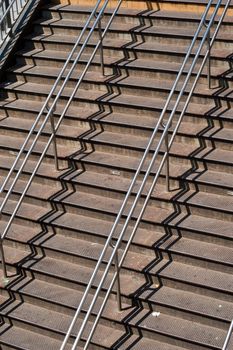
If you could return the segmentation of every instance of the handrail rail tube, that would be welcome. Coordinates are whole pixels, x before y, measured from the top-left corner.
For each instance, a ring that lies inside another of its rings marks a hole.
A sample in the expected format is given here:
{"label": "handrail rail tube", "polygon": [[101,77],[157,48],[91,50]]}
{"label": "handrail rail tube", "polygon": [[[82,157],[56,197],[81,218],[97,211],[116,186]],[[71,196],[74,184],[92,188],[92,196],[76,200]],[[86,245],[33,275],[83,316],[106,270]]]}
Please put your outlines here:
{"label": "handrail rail tube", "polygon": [[[58,129],[62,121],[64,116],[68,109],[78,89],[82,82],[84,77],[100,46],[101,40],[99,40],[92,54],[87,63],[85,68],[78,81],[58,121],[55,128],[55,132],[51,135],[47,144],[39,159],[39,160],[19,200],[3,233],[0,238],[0,252],[2,256],[2,260],[3,270],[4,279],[8,278],[7,277],[3,247],[3,241],[20,206],[22,202],[43,159],[50,145],[53,140]],[[21,165],[19,170],[10,187],[5,198],[0,207],[0,213],[1,213],[6,204],[19,177],[30,155],[44,127],[49,119],[50,115],[53,110],[58,99],[58,94],[49,109],[48,113],[40,127],[34,140],[28,151],[28,152]],[[87,44],[89,39],[93,32],[105,9],[109,2],[109,0],[105,0],[105,1],[87,37],[84,42],[80,51],[75,60],[69,73],[72,74],[76,64]],[[119,0],[119,5],[118,3],[117,9],[114,13],[114,16],[112,16],[106,26],[102,36],[102,40],[105,36],[121,3],[124,0]],[[68,79],[66,76],[66,82]],[[41,111],[39,115],[42,115]],[[64,89],[64,86],[61,87]],[[15,161],[15,165],[17,164]]]}
{"label": "handrail rail tube", "polygon": [[227,349],[232,335],[233,329],[233,319],[232,321],[229,328],[224,344],[222,350],[229,350]]}
{"label": "handrail rail tube", "polygon": [[[87,312],[72,348],[72,350],[75,350],[83,332],[101,289],[109,271],[114,257],[117,252],[126,229],[137,204],[142,192],[160,149],[167,134],[172,120],[191,75],[207,37],[209,34],[212,24],[221,4],[221,1],[219,1],[211,18],[207,27],[205,34],[202,39],[199,48],[196,53],[195,58],[191,66],[172,112],[167,123],[147,171],[127,218],[124,226],[120,234],[111,256],[106,267],[101,280],[95,293],[92,301]],[[168,150],[170,149],[185,112],[189,103],[198,80],[208,57],[209,51],[213,44],[230,2],[230,0],[226,4],[225,10],[219,21],[219,25],[216,30],[202,64],[184,107],[181,116],[178,121],[177,125],[170,140]],[[159,168],[153,181],[149,192],[140,213],[122,257],[119,264],[119,268],[121,268],[125,257],[146,208],[148,202],[156,184],[166,159],[167,153],[165,153],[160,164]],[[99,269],[100,265],[108,247],[114,231],[112,230],[107,240],[98,262],[74,317],[68,332],[69,336],[78,317],[84,302],[94,279]],[[117,277],[117,273],[115,273],[111,283],[95,321],[85,345],[84,350],[86,349],[96,328],[99,318],[107,301],[109,295]],[[177,78],[155,129],[148,145],[149,149],[145,151],[144,155],[148,153],[160,124],[164,116],[179,79]],[[137,179],[135,174],[135,176],[127,193],[125,200],[133,188]],[[124,201],[116,220],[120,217],[124,209],[125,201]],[[140,174],[143,163],[141,160],[138,170],[136,174]],[[207,10],[201,21],[204,25],[205,17],[209,10]],[[186,58],[188,58],[192,50],[188,50]],[[194,46],[196,39],[194,39],[190,47]],[[182,66],[183,70],[187,61],[185,58],[185,62]],[[183,71],[180,70],[178,76],[180,77]],[[196,37],[199,35],[195,35],[194,38]],[[63,350],[64,346],[60,349]],[[210,2],[208,8],[210,8]]]}

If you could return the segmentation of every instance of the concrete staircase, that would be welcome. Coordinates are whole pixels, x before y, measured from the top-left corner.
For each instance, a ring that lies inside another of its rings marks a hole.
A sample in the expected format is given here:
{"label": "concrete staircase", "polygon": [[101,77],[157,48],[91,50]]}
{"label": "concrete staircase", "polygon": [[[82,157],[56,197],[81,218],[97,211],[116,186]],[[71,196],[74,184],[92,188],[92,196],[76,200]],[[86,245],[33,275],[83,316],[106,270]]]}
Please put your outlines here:
{"label": "concrete staircase", "polygon": [[[11,276],[9,285],[1,287],[0,330],[1,349],[54,350],[60,346],[94,268],[148,141],[168,95],[207,2],[195,0],[165,0],[160,1],[125,1],[104,42],[106,76],[101,76],[98,53],[57,134],[60,171],[55,171],[52,146],[41,166],[5,241],[7,266]],[[212,90],[207,89],[207,70],[203,72],[171,151],[171,192],[166,192],[164,171],[153,194],[121,272],[121,279],[124,310],[118,313],[114,288],[89,349],[174,350],[218,350],[222,348],[233,313],[233,249],[233,169],[232,70],[233,36],[233,2],[212,51]],[[0,158],[1,180],[6,176],[28,132],[64,63],[93,6],[93,1],[79,1],[47,1],[42,3],[36,17],[22,38],[1,82],[0,91]],[[51,131],[49,126],[44,132],[2,216],[0,226],[2,231]],[[98,38],[96,32],[55,111],[55,117],[58,117]],[[98,311],[102,296],[94,312]]]}

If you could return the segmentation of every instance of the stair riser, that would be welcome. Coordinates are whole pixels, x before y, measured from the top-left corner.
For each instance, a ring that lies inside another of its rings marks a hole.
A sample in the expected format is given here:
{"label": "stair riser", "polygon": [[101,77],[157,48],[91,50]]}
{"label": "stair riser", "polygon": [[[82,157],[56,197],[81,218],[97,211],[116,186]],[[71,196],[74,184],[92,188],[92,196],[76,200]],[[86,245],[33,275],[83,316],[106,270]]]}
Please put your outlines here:
{"label": "stair riser", "polygon": [[163,285],[168,287],[180,289],[194,293],[200,294],[205,296],[209,296],[209,297],[227,301],[231,302],[232,301],[232,297],[229,293],[225,293],[220,290],[215,290],[202,286],[201,286],[185,283],[185,281],[179,281],[170,279],[163,276],[161,276]]}
{"label": "stair riser", "polygon": [[160,303],[160,302],[155,304],[151,302],[142,302],[143,308],[159,312],[163,315],[164,314],[168,315],[198,323],[212,327],[220,328],[226,330],[227,330],[228,326],[223,320],[219,319],[218,314],[215,315],[216,319],[215,319],[204,314],[203,315],[194,313],[188,309],[184,309],[184,310],[165,305]]}

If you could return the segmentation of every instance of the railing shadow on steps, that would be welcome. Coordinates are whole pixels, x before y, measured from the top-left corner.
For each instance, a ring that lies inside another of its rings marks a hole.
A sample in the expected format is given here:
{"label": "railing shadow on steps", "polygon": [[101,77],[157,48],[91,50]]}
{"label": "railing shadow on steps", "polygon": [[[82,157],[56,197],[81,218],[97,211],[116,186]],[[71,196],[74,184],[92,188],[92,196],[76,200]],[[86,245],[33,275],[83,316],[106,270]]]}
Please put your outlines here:
{"label": "railing shadow on steps", "polygon": [[20,15],[23,9],[29,0],[0,0],[0,13],[1,17],[0,22],[0,48],[4,41],[8,36],[11,37],[12,35],[12,30],[14,25],[16,21]]}
{"label": "railing shadow on steps", "polygon": [[[166,103],[150,139],[117,217],[83,296],[60,350],[64,350],[70,338],[71,334],[95,279],[107,250],[111,246],[112,252],[93,297],[72,347],[75,350],[82,336],[105,281],[113,264],[116,270],[108,288],[102,304],[96,316],[87,338],[84,349],[87,349],[94,333],[99,320],[115,282],[117,282],[117,298],[119,311],[121,307],[120,270],[135,234],[146,209],[149,200],[164,166],[166,166],[166,182],[167,190],[170,191],[169,176],[169,153],[176,135],[206,62],[208,61],[208,84],[210,88],[211,77],[210,56],[211,50],[231,0],[226,1],[216,27],[211,34],[211,29],[216,21],[216,17],[222,4],[222,0],[216,2],[213,0],[208,2],[205,10],[193,39]],[[52,132],[48,142],[42,153],[18,202],[12,213],[0,240],[0,250],[2,261],[4,279],[7,284],[7,273],[4,255],[3,242],[27,192],[50,146],[53,141],[56,167],[59,170],[56,140],[56,133],[67,111],[83,80],[88,69],[98,50],[102,48],[103,40],[123,0],[118,1],[110,19],[104,30],[100,27],[101,19],[110,0],[105,0],[104,4],[99,0],[91,13],[53,87],[31,129],[12,167],[1,188],[3,193],[13,174],[17,172],[0,206],[0,213],[2,213],[27,162],[47,122],[51,123]],[[70,78],[91,36],[95,29],[99,30],[100,38],[67,103],[56,125],[53,118],[56,105]],[[138,202],[157,159],[165,144],[165,150],[147,194],[143,206],[137,208]],[[118,252],[132,216],[135,212],[135,209],[140,209],[128,241],[122,255],[118,257]],[[126,210],[127,212],[123,227],[115,244],[112,246],[112,238]],[[72,59],[93,19],[94,22],[75,59]],[[162,135],[155,149],[153,147],[154,141],[161,124],[163,128]],[[194,68],[196,68],[201,55],[204,55],[193,82],[189,84],[190,78],[194,76]],[[140,185],[132,205],[129,201],[135,185]],[[36,130],[37,134],[28,150],[25,149]],[[145,163],[153,150],[153,155],[146,170],[144,170]],[[181,109],[179,118],[174,122],[174,118],[180,105]],[[188,64],[189,68],[185,80],[181,81]],[[143,180],[139,183],[138,178],[144,171]],[[68,65],[73,62],[69,72],[65,75]],[[102,73],[104,73],[104,58],[102,54]],[[191,63],[188,63],[194,50],[195,55]],[[38,131],[36,129],[43,116],[43,121]],[[182,99],[186,91],[188,95],[184,103]],[[164,120],[169,107],[169,118]],[[174,100],[174,93],[178,93],[178,98]],[[26,155],[22,162],[21,157],[26,151]],[[207,49],[203,48],[207,40]],[[64,79],[62,86],[57,86]],[[176,126],[171,130],[173,122]],[[209,10],[214,6],[213,13]],[[99,9],[101,2],[103,6]],[[204,49],[207,53],[203,54]],[[20,163],[19,169],[16,168]]]}
{"label": "railing shadow on steps", "polygon": [[[108,299],[114,285],[116,282],[118,310],[121,311],[120,271],[129,248],[146,209],[149,200],[164,166],[166,166],[166,186],[168,191],[170,190],[169,175],[169,152],[189,104],[201,74],[207,61],[207,66],[208,88],[211,88],[211,50],[223,20],[230,4],[230,0],[225,2],[222,14],[218,15],[222,0],[215,2],[209,1],[207,5],[198,27],[168,98],[155,128],[150,139],[147,147],[127,193],[105,245],[74,317],[60,350],[64,350],[68,344],[72,343],[72,350],[76,350],[82,338],[91,317],[95,319],[88,331],[83,349],[86,350],[90,343]],[[137,206],[150,174],[155,165],[156,161],[165,144],[165,151],[159,164],[156,170],[156,174],[149,189],[143,204],[138,208]],[[97,315],[93,316],[93,310],[100,294],[103,290],[103,287],[112,265],[115,265],[115,273],[113,276]],[[94,290],[92,301],[81,323],[77,336],[72,335],[73,330],[80,315],[89,292]],[[136,209],[139,209],[131,234],[121,256],[117,255],[130,221]],[[112,253],[98,283],[96,290],[92,289],[101,265],[103,263],[105,255],[109,246],[112,246]],[[115,245],[112,245],[113,236],[121,220],[125,220],[123,226]],[[155,150],[153,150],[153,144],[158,131],[161,126],[164,128]],[[134,200],[130,204],[130,199],[136,184],[140,185]],[[153,151],[153,155],[145,172],[143,168],[148,157],[150,151]],[[181,111],[177,121],[173,120],[179,106],[181,107]],[[165,115],[169,108],[171,111],[167,120],[165,120]],[[139,182],[139,177],[144,171],[143,180]],[[204,56],[199,64],[197,63],[202,54]],[[189,64],[192,52],[195,56]],[[190,82],[191,76],[195,76],[194,81]],[[174,99],[174,93],[178,93],[178,97]],[[215,22],[217,22],[216,27],[211,31]],[[194,67],[197,67],[197,73],[194,73]],[[184,81],[180,80],[186,73]],[[207,41],[207,49],[203,48]],[[188,73],[184,72],[188,65]],[[210,10],[213,5],[214,7],[212,13]],[[187,95],[183,101],[185,91]],[[171,130],[173,123],[176,125]],[[218,16],[218,22],[216,18]]]}

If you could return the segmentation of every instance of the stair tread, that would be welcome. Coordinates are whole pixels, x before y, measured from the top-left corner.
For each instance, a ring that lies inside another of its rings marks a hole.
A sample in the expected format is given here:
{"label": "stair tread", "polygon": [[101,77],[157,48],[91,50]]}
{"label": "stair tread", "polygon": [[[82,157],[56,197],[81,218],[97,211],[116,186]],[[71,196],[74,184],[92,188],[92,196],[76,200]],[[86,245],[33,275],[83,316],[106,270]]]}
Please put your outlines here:
{"label": "stair tread", "polygon": [[179,218],[175,218],[171,224],[174,225],[178,224],[179,229],[193,230],[199,232],[205,232],[215,236],[220,236],[231,239],[233,238],[232,233],[232,222],[210,218],[203,216],[194,215],[191,215],[184,217],[182,221],[179,221]]}
{"label": "stair tread", "polygon": [[[130,32],[146,34],[158,35],[158,34],[166,36],[175,36],[177,39],[185,37],[189,37],[193,38],[197,28],[186,28],[184,33],[184,28],[177,26],[157,26],[153,24],[149,26],[147,25],[143,25],[139,26],[131,23],[121,23],[113,22],[109,28],[109,32],[113,31],[122,32],[120,31],[126,32],[124,31]],[[82,28],[86,21],[78,21],[74,19],[41,19],[34,22],[40,24],[43,28],[43,26],[69,28]],[[218,34],[218,39],[230,40],[230,42],[232,38],[231,33],[226,30]],[[103,22],[102,26],[104,29],[106,25]],[[91,25],[88,26],[91,28]],[[201,35],[198,36],[201,37]]]}
{"label": "stair tread", "polygon": [[[38,328],[48,329],[54,332],[64,335],[69,327],[72,317],[64,314],[27,303],[20,304],[18,301],[9,305],[8,309],[8,317],[30,324]],[[93,336],[92,341],[99,344],[107,346],[112,346],[123,334],[124,336],[124,331],[119,330],[108,327],[104,325],[98,325],[97,330]],[[81,319],[75,326],[72,335],[76,334],[78,330],[81,323]],[[84,338],[86,338],[88,330],[84,331]],[[89,323],[88,326],[89,330],[92,324],[93,323]],[[2,312],[6,312],[6,309]],[[103,334],[105,335],[103,340]]]}
{"label": "stair tread", "polygon": [[229,196],[211,193],[205,192],[188,191],[177,200],[180,202],[189,205],[189,204],[203,207],[211,209],[219,210],[228,212],[232,212],[233,210],[233,197],[229,195]]}
{"label": "stair tread", "polygon": [[[44,275],[55,277],[59,279],[76,283],[83,285],[87,285],[90,279],[94,269],[83,265],[71,263],[69,262],[47,257],[38,256],[34,257],[33,261],[29,261],[24,263],[24,267],[30,269],[33,273],[37,272]],[[137,275],[133,280],[130,275],[126,274],[122,271],[121,277],[122,281],[122,294],[130,294],[134,292],[145,282],[143,277]],[[99,271],[93,283],[96,287],[100,281],[102,275],[102,271]],[[104,288],[106,288],[110,283],[113,274],[109,273],[104,283]]]}
{"label": "stair tread", "polygon": [[[107,237],[113,226],[113,222],[107,220],[91,217],[84,216],[79,214],[65,213],[61,215],[54,219],[53,224],[65,228],[72,229],[83,232],[101,236],[102,237]],[[161,239],[164,233],[153,231],[147,230],[139,227],[133,241],[135,243],[146,246],[151,246],[151,242],[155,243],[160,239]],[[113,237],[118,237],[119,233],[123,226],[121,223],[116,231]],[[130,233],[131,225],[126,231],[125,238],[128,239]]]}
{"label": "stair tread", "polygon": [[[48,200],[53,196],[60,192],[62,188],[61,184],[60,184],[56,187],[54,187],[48,184],[42,184],[34,182],[32,182],[27,192],[27,195],[33,196],[33,197],[45,200]],[[25,188],[28,182],[27,180],[18,180],[14,188],[13,192],[15,193],[19,193],[21,194]],[[12,183],[12,179],[6,186],[6,187],[7,192],[9,188]],[[0,177],[0,183],[2,183],[4,179]]]}
{"label": "stair tread", "polygon": [[[120,7],[116,15],[133,16],[139,16],[151,18],[169,18],[178,19],[186,20],[184,19],[193,20],[200,20],[201,14],[197,12],[183,11],[174,11],[167,9],[160,9],[160,11],[155,11],[151,10],[145,11],[134,9],[135,8]],[[92,11],[92,7],[83,5],[69,4],[65,6],[57,5],[49,6],[49,10],[60,12],[68,12],[89,13]],[[107,14],[112,14],[113,10],[111,8],[107,8],[105,12]],[[232,18],[230,17],[225,17],[224,22],[228,21],[232,22]]]}
{"label": "stair tread", "polygon": [[151,339],[147,339],[144,335],[143,337],[139,337],[139,339],[132,344],[133,345],[129,344],[129,343],[131,339],[130,337],[128,342],[126,339],[126,342],[118,348],[120,349],[118,350],[126,350],[130,348],[127,346],[131,345],[130,350],[131,349],[132,350],[142,350],[140,349],[147,350],[187,350],[187,348],[184,348],[182,345],[182,348],[175,345],[167,344],[169,343],[163,343],[162,341],[158,341]]}
{"label": "stair tread", "polygon": [[143,310],[129,323],[135,324],[139,327],[148,330],[157,332],[161,334],[167,334],[173,337],[195,343],[196,344],[209,346],[214,349],[221,349],[225,339],[226,331],[213,327],[208,326],[187,320],[183,320],[179,318],[161,314],[157,317],[153,315],[152,311]]}
{"label": "stair tread", "polygon": [[[8,117],[1,120],[0,121],[0,127],[4,128],[15,129],[18,131],[23,131],[28,132],[30,131],[34,121],[33,121],[26,119],[12,117]],[[85,127],[87,128],[82,127],[78,127],[74,125],[70,126],[61,124],[61,125],[56,133],[56,135],[60,136],[61,137],[72,138],[76,138],[88,131],[88,126]],[[51,135],[52,131],[52,130],[50,122],[47,122],[42,134],[44,134]],[[41,126],[41,122],[39,122],[38,125],[35,130],[37,132],[40,126]]]}
{"label": "stair tread", "polygon": [[[212,270],[208,269],[208,275],[206,269],[206,268],[195,266],[174,261],[168,262],[167,266],[159,272],[159,276],[179,281],[183,281],[185,283],[191,284],[194,286],[200,286],[204,288],[208,288],[214,290],[227,293],[231,295],[233,292],[233,276],[230,274]],[[155,268],[150,271],[155,274],[157,269],[155,265]]]}
{"label": "stair tread", "polygon": [[[86,73],[84,80],[91,83],[105,83],[108,85],[123,87],[128,87],[160,90],[165,91],[170,91],[174,83],[174,79],[167,79],[165,80],[140,77],[131,76],[130,73],[122,73],[119,77],[115,78],[114,75],[103,77],[101,73],[92,71]],[[14,74],[23,74],[23,77],[30,75],[35,76],[56,78],[60,72],[61,69],[56,67],[51,67],[27,65],[18,65],[9,69],[8,71]],[[210,89],[204,84],[199,84],[195,90],[195,94],[216,97],[216,96],[231,99],[233,94],[231,88],[226,88],[222,91],[222,87],[218,87]],[[168,62],[163,62],[156,60],[157,65],[153,66],[153,69],[175,71],[179,71],[181,64]],[[212,69],[214,75],[220,75],[224,73],[225,69],[216,67]],[[71,79],[76,80],[80,76],[82,72],[81,70],[77,70],[71,75]],[[129,68],[131,65],[130,61],[119,64]],[[186,94],[190,91],[192,84],[188,84],[185,90]],[[177,85],[176,92],[180,90],[183,84],[181,83]],[[63,76],[67,75],[70,70],[66,70]],[[133,60],[133,65],[139,60]],[[147,68],[151,61],[147,61]]]}
{"label": "stair tread", "polygon": [[187,291],[164,286],[158,289],[152,287],[141,294],[140,297],[143,300],[151,302],[155,304],[155,309],[159,311],[160,306],[168,306],[175,309],[193,313],[207,317],[218,319],[225,321],[230,321],[233,317],[233,307],[231,302],[224,301],[220,299],[210,297]]}
{"label": "stair tread", "polygon": [[[79,256],[83,258],[88,259],[95,261],[98,260],[101,253],[103,251],[104,245],[94,241],[92,242],[76,238],[66,237],[59,235],[55,235],[51,232],[47,235],[43,236],[36,242],[40,247],[57,250],[63,253],[75,256]],[[131,252],[129,251],[126,258],[124,265],[125,267],[141,271],[151,262],[152,258],[144,254],[137,252]],[[103,260],[107,262],[112,252],[112,248],[109,247]],[[119,248],[119,257],[121,257],[123,250]]]}
{"label": "stair tread", "polygon": [[[27,329],[5,324],[5,330],[2,325],[0,329],[1,331],[1,343],[7,345],[15,347],[18,349],[42,350],[46,350],[48,349],[53,350],[57,350],[61,346],[62,342],[48,336],[43,335],[36,332],[29,331]],[[71,347],[68,343],[67,349],[71,349]]]}
{"label": "stair tread", "polygon": [[[15,110],[19,109],[21,110],[25,110],[29,112],[35,112],[39,113],[41,110],[43,106],[43,102],[34,100],[18,99],[11,99],[7,101],[6,102],[6,103],[2,105],[0,103],[0,106],[5,108],[2,110],[9,108]],[[98,109],[96,108],[89,109],[87,108],[83,109],[83,108],[76,106],[70,106],[68,110],[65,117],[70,116],[73,118],[77,118],[77,114],[80,118],[85,119],[89,117],[93,114],[94,115],[97,113]],[[60,114],[64,109],[64,105],[57,103],[56,107],[56,111],[53,113],[56,115],[60,115]]]}
{"label": "stair tread", "polygon": [[[3,149],[13,150],[14,152],[18,152],[23,144],[25,140],[25,137],[19,135],[17,138],[13,136],[5,135],[1,135],[0,133],[0,147]],[[60,157],[66,157],[69,155],[76,153],[79,147],[78,143],[76,146],[72,145],[64,145],[58,144],[57,147],[58,149],[58,153]],[[41,140],[41,137],[40,139],[36,144],[34,148],[34,152],[38,152],[42,153],[46,146],[48,141]],[[53,155],[54,154],[53,149],[53,145],[51,144],[47,152],[47,154]],[[31,139],[26,147],[26,150],[28,150],[30,145],[32,144],[32,143]]]}
{"label": "stair tread", "polygon": [[[79,29],[79,28],[83,28],[86,22],[85,20],[79,19],[80,20],[63,18],[57,19],[52,18],[48,19],[41,18],[37,20],[33,23],[39,24],[42,28],[43,26],[56,27],[63,27]],[[127,31],[127,32],[131,30],[132,28],[132,23],[121,23],[120,28],[118,23],[113,21],[110,27],[109,26],[109,31]],[[88,25],[89,30],[93,25],[93,23],[92,23]],[[107,24],[103,23],[102,24],[103,29],[107,26],[105,25]]]}
{"label": "stair tread", "polygon": [[[105,212],[111,214],[118,214],[119,211],[123,202],[124,201],[114,198],[107,198],[107,197],[94,194],[88,194],[85,192],[74,192],[69,195],[65,193],[65,196],[57,197],[56,196],[55,200],[61,203],[67,204],[79,207],[90,209],[97,211]],[[142,219],[154,222],[154,220],[164,220],[171,215],[172,211],[171,209],[157,208],[153,206],[147,206]],[[137,206],[133,214],[133,217],[137,217],[142,206],[142,204]],[[123,213],[125,215],[127,215],[131,206],[132,200],[126,207]]]}
{"label": "stair tread", "polygon": [[[157,59],[158,60],[146,59],[138,57],[134,59],[128,59],[124,58],[120,59],[119,56],[109,56],[105,55],[105,65],[117,65],[120,67],[140,69],[161,71],[177,73],[180,69],[181,63],[173,62],[168,62]],[[65,61],[68,56],[68,52],[64,51],[58,51],[45,49],[42,51],[39,49],[28,50],[24,49],[16,53],[20,56],[27,57],[31,57],[48,59]],[[45,75],[43,74],[46,69],[46,66],[42,66],[36,65],[32,70],[31,65],[28,65],[32,73]],[[225,74],[226,69],[219,67],[212,66],[212,76],[218,75]],[[52,76],[52,72],[60,72],[61,68],[53,67],[49,67],[47,70]],[[80,57],[80,62],[86,62],[90,57],[90,55],[84,54]],[[96,55],[92,63],[99,64],[100,59],[98,55]],[[228,56],[230,51],[223,50],[221,52],[222,56]],[[149,79],[151,85],[152,82],[155,87],[159,84],[153,79]],[[210,90],[206,89],[205,93],[213,94],[214,92],[213,88]],[[219,55],[218,51],[213,49],[213,58],[215,51]],[[158,47],[158,50],[165,50],[165,48]],[[202,74],[206,74],[206,70],[205,68]],[[187,66],[184,71],[187,72],[188,70]],[[173,84],[174,80],[173,80],[168,84]],[[128,76],[129,81],[133,78]],[[98,80],[100,80],[99,74],[97,76]],[[13,66],[10,70],[15,70]],[[145,86],[147,81],[148,77],[145,81]],[[20,72],[23,68],[17,71]],[[129,75],[131,70],[128,70]],[[147,45],[146,44],[138,44],[141,45]],[[92,71],[89,75],[93,74]],[[224,90],[224,96],[226,93]],[[229,79],[229,74],[227,76]],[[153,42],[150,44],[153,45]],[[143,77],[140,77],[139,80]],[[127,83],[127,80],[124,82]]]}
{"label": "stair tread", "polygon": [[200,172],[198,169],[186,177],[186,178],[194,181],[198,183],[200,183],[225,187],[232,189],[233,185],[233,174],[220,172],[216,171],[212,171],[207,169],[204,171],[200,170]]}
{"label": "stair tread", "polygon": [[[62,42],[68,44],[75,44],[76,40],[77,40],[76,36],[66,35],[61,35],[55,34],[51,35],[41,34],[38,35],[32,34],[27,36],[26,35],[26,39],[34,41],[47,42]],[[111,47],[115,47],[118,48],[128,44],[130,40],[126,39],[117,39],[113,41],[112,39],[106,38],[104,40],[104,45],[111,45]],[[89,45],[95,45],[96,41],[92,39],[89,40]]]}
{"label": "stair tread", "polygon": [[[62,286],[52,284],[44,281],[28,279],[24,279],[14,286],[13,289],[16,292],[22,293],[22,295],[28,296],[51,303],[51,309],[53,309],[53,305],[65,306],[72,310],[76,310],[83,296],[83,292],[72,289]],[[121,321],[135,308],[133,307],[130,308],[127,304],[123,304],[123,309],[121,313],[118,312],[117,304],[115,300],[109,299],[104,310],[104,317]],[[95,314],[99,311],[99,307],[100,307],[103,301],[103,297],[101,296],[97,299],[97,303],[93,310]],[[90,304],[93,297],[90,293],[87,298],[87,299],[83,306],[83,310],[86,311]]]}
{"label": "stair tread", "polygon": [[[126,94],[111,93],[106,96],[106,92],[101,91],[97,90],[93,90],[89,91],[88,98],[85,89],[79,89],[76,96],[80,99],[95,101],[99,101],[116,105],[122,105],[133,106],[137,108],[154,109],[162,109],[164,106],[164,99],[145,96],[137,96]],[[44,85],[33,83],[25,83],[17,82],[15,83],[5,84],[4,88],[8,90],[12,90],[16,92],[20,91],[22,92],[43,94],[49,93],[51,89],[50,85],[42,84]],[[204,104],[190,103],[187,112],[197,114],[205,114],[210,112],[214,107],[214,101],[208,104]],[[70,88],[66,88],[63,92],[63,96],[66,97],[74,90]],[[168,108],[169,111],[174,103],[172,101]],[[180,103],[179,111],[183,107],[184,103]]]}
{"label": "stair tread", "polygon": [[193,239],[189,239],[182,237],[178,237],[174,236],[164,242],[164,243],[159,247],[168,252],[173,252],[179,254],[192,256],[200,259],[204,259],[218,263],[223,263],[232,267],[233,263],[233,259],[232,248],[226,247],[211,243],[197,241]]}
{"label": "stair tread", "polygon": [[[22,217],[26,217],[27,219],[38,220],[39,220],[46,215],[48,215],[51,211],[51,209],[33,204],[30,204],[23,202],[18,210],[17,215],[17,216]],[[12,214],[13,211],[16,206],[17,202],[16,200],[10,199],[9,199],[3,211],[3,213]],[[0,204],[3,201],[2,196],[0,196]]]}

